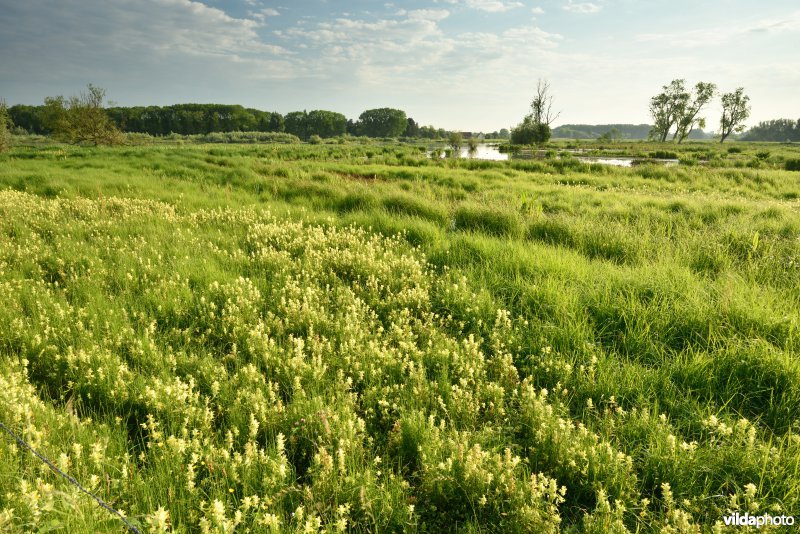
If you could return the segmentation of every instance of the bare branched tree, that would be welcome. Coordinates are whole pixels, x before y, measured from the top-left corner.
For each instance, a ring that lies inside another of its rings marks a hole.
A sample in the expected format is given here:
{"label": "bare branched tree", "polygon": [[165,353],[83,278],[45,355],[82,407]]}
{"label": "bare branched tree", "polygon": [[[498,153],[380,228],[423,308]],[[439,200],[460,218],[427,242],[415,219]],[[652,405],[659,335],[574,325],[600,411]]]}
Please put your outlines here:
{"label": "bare branched tree", "polygon": [[539,78],[536,86],[535,95],[531,105],[531,117],[534,124],[543,124],[550,126],[558,117],[561,113],[553,111],[553,97],[550,92],[550,85],[548,81]]}

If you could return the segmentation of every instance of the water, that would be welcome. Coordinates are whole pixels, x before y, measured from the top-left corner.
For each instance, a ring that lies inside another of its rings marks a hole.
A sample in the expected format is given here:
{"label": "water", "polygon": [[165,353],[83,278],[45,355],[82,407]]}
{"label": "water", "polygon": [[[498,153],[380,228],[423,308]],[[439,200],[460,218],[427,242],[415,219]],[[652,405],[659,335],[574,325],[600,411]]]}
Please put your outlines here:
{"label": "water", "polygon": [[[544,155],[544,151],[538,151],[532,154],[531,151],[526,151],[517,156],[513,156],[507,153],[500,153],[497,145],[491,144],[479,144],[475,153],[471,155],[467,147],[462,147],[461,152],[461,157],[483,160],[498,161],[506,161],[512,158],[529,159],[543,159]],[[654,159],[623,157],[599,157],[577,156],[578,159],[586,163],[596,163],[621,167],[631,167],[637,164],[644,163],[655,163],[667,166],[677,165],[679,160],[663,159]],[[579,149],[574,150],[569,150],[570,153],[582,153],[586,151]]]}
{"label": "water", "polygon": [[462,147],[461,152],[461,158],[468,158],[497,161],[505,161],[509,159],[509,154],[499,152],[497,145],[483,144],[479,144],[477,150],[473,156],[470,156],[469,149],[465,147]]}

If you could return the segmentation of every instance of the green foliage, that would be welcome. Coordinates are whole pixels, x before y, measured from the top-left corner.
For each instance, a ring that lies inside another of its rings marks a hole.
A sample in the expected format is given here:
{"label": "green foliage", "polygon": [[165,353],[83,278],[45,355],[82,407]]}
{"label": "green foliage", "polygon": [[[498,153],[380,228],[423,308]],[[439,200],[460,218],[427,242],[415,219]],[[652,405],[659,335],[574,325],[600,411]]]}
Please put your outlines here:
{"label": "green foliage", "polygon": [[652,139],[662,142],[666,141],[669,134],[673,133],[673,140],[680,143],[690,135],[697,125],[701,128],[705,128],[705,120],[699,117],[699,113],[711,100],[716,92],[716,84],[699,81],[691,92],[687,90],[683,79],[675,79],[668,85],[663,86],[662,92],[650,99],[650,113],[654,123],[650,133]]}
{"label": "green foliage", "polygon": [[722,104],[722,115],[720,119],[720,143],[722,143],[733,133],[739,133],[745,130],[744,122],[750,115],[749,97],[743,93],[744,89],[740,87],[733,92],[723,94],[721,98]]}
{"label": "green foliage", "polygon": [[550,139],[551,133],[550,127],[546,124],[535,124],[529,116],[523,122],[511,131],[511,143],[515,145],[540,145],[545,143]]}
{"label": "green foliage", "polygon": [[0,100],[0,153],[5,151],[10,147],[11,133],[11,120],[8,114],[7,106],[4,100]]}
{"label": "green foliage", "polygon": [[746,141],[759,141],[788,142],[800,142],[800,119],[796,120],[786,119],[776,119],[778,120],[763,121],[746,132],[742,139]]}
{"label": "green foliage", "polygon": [[658,150],[650,153],[650,157],[658,159],[679,159],[679,155],[676,152],[663,150]]}
{"label": "green foliage", "polygon": [[103,106],[105,90],[89,84],[86,92],[66,99],[62,96],[45,98],[45,123],[48,130],[61,140],[74,144],[111,145],[120,144],[123,140],[122,133],[113,123]]}
{"label": "green foliage", "polygon": [[800,158],[796,158],[792,159],[785,160],[784,166],[785,170],[790,171],[800,171]]}
{"label": "green foliage", "polygon": [[407,129],[408,125],[407,118],[405,112],[400,110],[389,108],[378,108],[364,111],[359,117],[358,128],[360,133],[369,137],[377,138],[398,137]]}
{"label": "green foliage", "polygon": [[459,156],[463,143],[463,137],[461,133],[457,132],[453,132],[449,134],[447,142],[453,154],[457,157]]}

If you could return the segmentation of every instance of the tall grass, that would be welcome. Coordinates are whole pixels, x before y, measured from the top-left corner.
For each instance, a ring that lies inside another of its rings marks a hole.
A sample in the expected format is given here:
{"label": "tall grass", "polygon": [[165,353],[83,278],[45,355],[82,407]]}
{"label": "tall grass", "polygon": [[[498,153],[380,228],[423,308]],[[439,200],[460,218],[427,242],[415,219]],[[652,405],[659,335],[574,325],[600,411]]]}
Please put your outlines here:
{"label": "tall grass", "polygon": [[[700,144],[674,148],[682,160],[696,154],[696,166],[600,168],[566,159],[504,162],[431,161],[406,144],[154,145],[96,149],[56,146],[13,147],[0,162],[0,420],[146,531],[372,531],[591,532],[712,531],[729,512],[796,514],[800,506],[800,367],[797,356],[800,315],[800,217],[795,206],[800,177],[780,168],[798,149],[749,145],[731,154]],[[7,439],[0,440],[0,531],[118,531],[118,522]],[[655,146],[619,143],[616,153],[653,152]],[[755,157],[763,167],[745,167]]]}

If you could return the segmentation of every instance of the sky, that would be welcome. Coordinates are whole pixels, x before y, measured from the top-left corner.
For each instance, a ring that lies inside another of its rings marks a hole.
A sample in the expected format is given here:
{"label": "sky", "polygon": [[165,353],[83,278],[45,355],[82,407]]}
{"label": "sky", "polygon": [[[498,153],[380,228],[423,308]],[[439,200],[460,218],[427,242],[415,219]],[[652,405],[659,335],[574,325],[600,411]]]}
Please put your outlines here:
{"label": "sky", "polygon": [[[493,131],[518,124],[527,112],[538,79],[549,81],[555,109],[562,112],[554,124],[649,123],[648,100],[674,78],[714,82],[723,93],[743,86],[753,105],[749,126],[763,120],[800,117],[800,3],[796,0],[586,0],[418,0],[393,2],[361,0],[0,0],[0,97],[12,104],[41,104],[46,96],[78,94],[89,83],[102,87],[115,105],[165,105],[190,102],[235,104],[284,113],[297,110],[328,109],[356,119],[363,110],[386,106],[404,110],[420,124],[465,131]],[[719,99],[705,112],[711,130],[719,124]]]}

